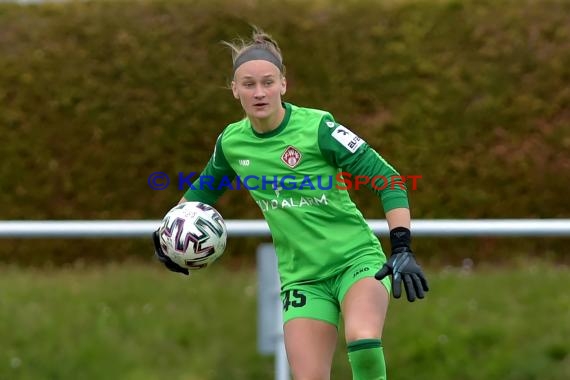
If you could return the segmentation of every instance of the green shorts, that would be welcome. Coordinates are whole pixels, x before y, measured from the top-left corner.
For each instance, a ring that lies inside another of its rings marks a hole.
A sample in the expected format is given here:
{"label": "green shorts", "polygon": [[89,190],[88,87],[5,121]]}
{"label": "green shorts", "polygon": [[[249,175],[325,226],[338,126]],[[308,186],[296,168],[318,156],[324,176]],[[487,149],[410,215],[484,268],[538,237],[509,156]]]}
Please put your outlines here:
{"label": "green shorts", "polygon": [[[315,282],[295,284],[292,284],[281,290],[281,298],[283,305],[283,323],[295,318],[308,318],[320,320],[330,323],[338,327],[340,318],[340,306],[346,294],[352,285],[361,279],[374,276],[384,261],[383,257],[371,257],[367,259],[348,267],[343,271],[329,278]],[[391,291],[391,282],[389,277],[385,277],[381,282],[390,294]]]}

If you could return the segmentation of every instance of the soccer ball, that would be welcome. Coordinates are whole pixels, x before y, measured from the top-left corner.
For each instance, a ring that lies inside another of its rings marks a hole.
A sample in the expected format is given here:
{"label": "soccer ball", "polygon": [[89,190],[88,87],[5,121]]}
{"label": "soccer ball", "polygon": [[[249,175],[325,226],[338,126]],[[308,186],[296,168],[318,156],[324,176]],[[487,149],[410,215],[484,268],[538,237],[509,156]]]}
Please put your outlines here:
{"label": "soccer ball", "polygon": [[204,268],[212,263],[222,255],[226,247],[227,231],[225,223],[219,212],[211,206],[200,202],[186,202],[172,208],[165,216],[159,229],[160,243],[164,253],[173,261],[182,267],[194,270]]}

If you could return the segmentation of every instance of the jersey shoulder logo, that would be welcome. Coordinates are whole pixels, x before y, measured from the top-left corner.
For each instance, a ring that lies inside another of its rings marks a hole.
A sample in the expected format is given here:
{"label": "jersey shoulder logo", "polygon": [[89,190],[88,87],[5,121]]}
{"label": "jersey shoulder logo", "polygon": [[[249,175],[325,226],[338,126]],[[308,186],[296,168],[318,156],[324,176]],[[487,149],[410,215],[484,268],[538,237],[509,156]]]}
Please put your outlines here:
{"label": "jersey shoulder logo", "polygon": [[331,121],[327,121],[326,124],[329,128],[333,128],[335,127],[335,123]]}
{"label": "jersey shoulder logo", "polygon": [[283,153],[281,157],[281,159],[285,164],[291,168],[292,168],[296,167],[299,163],[302,157],[301,153],[294,147],[292,146],[288,146]]}
{"label": "jersey shoulder logo", "polygon": [[352,153],[356,152],[356,150],[365,142],[363,140],[347,128],[341,125],[339,125],[332,133],[333,138],[334,138],[339,142],[348,150]]}
{"label": "jersey shoulder logo", "polygon": [[250,164],[250,160],[248,159],[239,159],[239,165],[244,166],[249,166]]}

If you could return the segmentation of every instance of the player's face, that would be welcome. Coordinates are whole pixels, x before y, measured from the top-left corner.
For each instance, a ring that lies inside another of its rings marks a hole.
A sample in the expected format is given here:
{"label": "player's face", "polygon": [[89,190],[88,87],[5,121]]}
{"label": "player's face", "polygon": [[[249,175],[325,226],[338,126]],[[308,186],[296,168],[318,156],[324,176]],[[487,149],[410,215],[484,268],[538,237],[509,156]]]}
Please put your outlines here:
{"label": "player's face", "polygon": [[232,91],[235,98],[240,100],[242,106],[248,117],[262,120],[274,117],[282,112],[281,97],[286,92],[286,81],[276,66],[269,62],[264,60],[252,60],[241,65],[236,71],[234,79],[232,83]]}

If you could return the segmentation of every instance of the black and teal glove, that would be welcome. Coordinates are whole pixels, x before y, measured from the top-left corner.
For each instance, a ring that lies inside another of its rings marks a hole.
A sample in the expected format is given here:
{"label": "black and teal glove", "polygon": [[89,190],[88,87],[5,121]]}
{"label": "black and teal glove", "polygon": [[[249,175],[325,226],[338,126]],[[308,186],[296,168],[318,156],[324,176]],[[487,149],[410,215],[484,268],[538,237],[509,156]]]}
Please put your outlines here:
{"label": "black and teal glove", "polygon": [[381,280],[387,276],[392,275],[393,296],[400,299],[402,291],[402,283],[403,281],[408,301],[413,302],[416,298],[423,299],[426,293],[429,289],[427,281],[420,266],[416,262],[414,255],[410,247],[411,239],[411,234],[408,228],[402,227],[397,227],[390,231],[390,237],[392,248],[392,253],[389,259],[375,275],[376,280]]}
{"label": "black and teal glove", "polygon": [[173,261],[164,253],[160,244],[160,240],[158,230],[153,232],[153,240],[155,253],[155,257],[161,262],[171,271],[184,274],[189,276],[189,270],[179,265]]}

